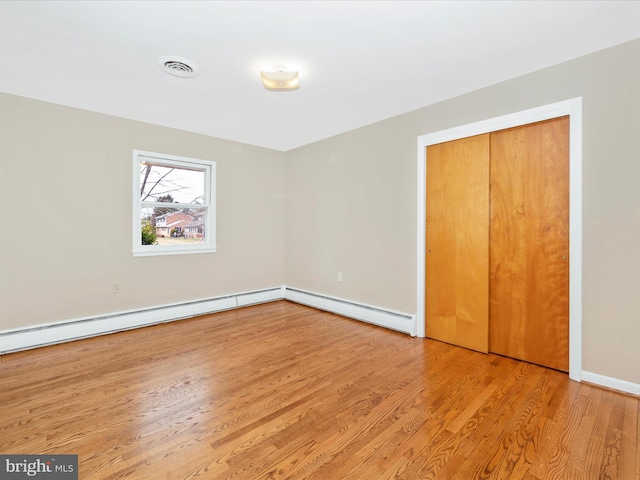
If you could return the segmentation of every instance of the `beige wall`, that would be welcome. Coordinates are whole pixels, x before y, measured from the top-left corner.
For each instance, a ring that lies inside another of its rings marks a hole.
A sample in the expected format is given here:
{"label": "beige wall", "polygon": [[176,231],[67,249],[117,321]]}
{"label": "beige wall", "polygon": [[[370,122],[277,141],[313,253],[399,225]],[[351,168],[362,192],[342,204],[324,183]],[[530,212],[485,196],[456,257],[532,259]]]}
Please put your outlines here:
{"label": "beige wall", "polygon": [[[640,44],[638,40],[471,93],[291,151],[287,152],[286,285],[412,313],[416,312],[416,280],[417,136],[580,96],[583,100],[583,370],[640,384],[640,350],[637,345],[640,334],[640,156],[637,142],[640,132]],[[337,271],[343,271],[344,282],[337,282]]]}
{"label": "beige wall", "polygon": [[[286,284],[290,286],[415,314],[416,292],[416,174],[417,136],[579,96],[584,100],[583,334],[583,370],[640,384],[638,337],[640,333],[640,157],[636,143],[640,129],[640,40],[515,79],[285,153],[12,96],[0,94],[0,193],[4,201],[0,239],[0,330],[176,302]],[[132,258],[131,252],[131,151],[135,149],[215,160],[218,168],[218,252],[214,254]],[[111,294],[112,283],[120,283],[121,293]],[[337,282],[338,271],[343,272],[344,282]]]}
{"label": "beige wall", "polygon": [[[284,284],[284,153],[4,94],[0,94],[0,195],[3,200],[0,241],[0,330],[30,325],[204,298]],[[132,253],[132,153],[135,149],[217,161],[217,253],[133,258]],[[112,283],[120,284],[120,293],[112,294]]]}

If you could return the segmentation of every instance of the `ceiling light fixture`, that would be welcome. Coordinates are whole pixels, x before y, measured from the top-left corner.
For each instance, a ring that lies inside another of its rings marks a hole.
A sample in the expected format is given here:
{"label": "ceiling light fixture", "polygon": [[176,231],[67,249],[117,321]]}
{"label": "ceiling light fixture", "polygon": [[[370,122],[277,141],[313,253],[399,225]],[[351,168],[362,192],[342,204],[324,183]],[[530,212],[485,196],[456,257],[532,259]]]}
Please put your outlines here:
{"label": "ceiling light fixture", "polygon": [[299,81],[299,76],[298,71],[289,71],[280,70],[271,72],[264,71],[260,71],[260,75],[265,89],[272,91],[290,91],[299,89],[300,86]]}

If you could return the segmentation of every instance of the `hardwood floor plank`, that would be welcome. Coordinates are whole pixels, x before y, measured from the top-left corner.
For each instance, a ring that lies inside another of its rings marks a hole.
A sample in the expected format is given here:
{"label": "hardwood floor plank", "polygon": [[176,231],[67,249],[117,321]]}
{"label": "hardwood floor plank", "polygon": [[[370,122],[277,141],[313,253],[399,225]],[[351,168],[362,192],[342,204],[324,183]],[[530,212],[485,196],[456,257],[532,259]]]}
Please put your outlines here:
{"label": "hardwood floor plank", "polygon": [[82,480],[276,479],[280,480],[493,479],[535,480],[602,479],[630,480],[640,478],[640,399],[569,380],[566,374],[497,355],[477,353],[440,342],[416,338],[284,301],[280,301],[96,338],[0,356],[0,453],[78,453]]}

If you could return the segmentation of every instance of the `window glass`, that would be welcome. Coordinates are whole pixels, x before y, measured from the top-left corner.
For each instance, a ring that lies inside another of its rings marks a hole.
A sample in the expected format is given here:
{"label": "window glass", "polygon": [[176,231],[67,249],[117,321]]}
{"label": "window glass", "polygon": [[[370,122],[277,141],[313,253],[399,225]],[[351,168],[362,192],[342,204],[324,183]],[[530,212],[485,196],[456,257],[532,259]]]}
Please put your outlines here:
{"label": "window glass", "polygon": [[134,151],[134,230],[133,249],[134,255],[156,255],[182,253],[198,253],[215,251],[215,162]]}

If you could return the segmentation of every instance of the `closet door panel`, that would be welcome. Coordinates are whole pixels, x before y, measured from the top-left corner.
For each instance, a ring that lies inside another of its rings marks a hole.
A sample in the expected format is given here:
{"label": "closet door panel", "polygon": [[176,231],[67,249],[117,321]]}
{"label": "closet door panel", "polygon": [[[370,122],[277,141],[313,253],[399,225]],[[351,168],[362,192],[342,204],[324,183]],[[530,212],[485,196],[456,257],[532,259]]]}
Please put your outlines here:
{"label": "closet door panel", "polygon": [[489,215],[489,134],[485,134],[427,147],[426,210],[426,298],[425,318],[426,335],[431,338],[483,352],[488,352],[489,310],[489,265],[488,261]]}
{"label": "closet door panel", "polygon": [[569,118],[556,119],[491,133],[490,191],[491,218],[490,236],[490,350],[496,353],[561,370],[568,371],[569,275]]}

